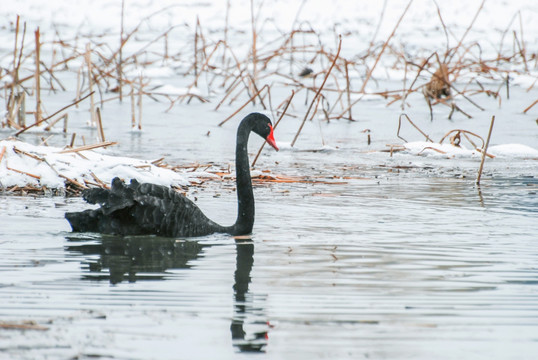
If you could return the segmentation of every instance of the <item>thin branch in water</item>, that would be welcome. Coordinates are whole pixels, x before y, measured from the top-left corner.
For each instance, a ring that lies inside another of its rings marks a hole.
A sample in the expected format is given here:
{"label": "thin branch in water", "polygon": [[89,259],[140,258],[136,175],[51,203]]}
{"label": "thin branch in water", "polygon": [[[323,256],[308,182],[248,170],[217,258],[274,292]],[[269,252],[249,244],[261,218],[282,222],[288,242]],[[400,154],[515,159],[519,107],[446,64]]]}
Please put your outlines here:
{"label": "thin branch in water", "polygon": [[403,140],[403,141],[408,142],[404,138],[399,135],[401,126],[402,118],[405,117],[412,126],[417,130],[429,141],[433,143],[433,142],[429,137],[429,136],[422,131],[419,127],[412,122],[408,115],[404,113],[399,116],[398,124],[397,137]]}
{"label": "thin branch in water", "polygon": [[90,93],[84,97],[62,108],[46,118],[43,119],[39,122],[26,127],[15,133],[14,136],[17,136],[33,127],[38,125],[48,120],[56,115],[61,112],[74,105],[75,105],[89,97],[93,94],[93,93],[94,92]]}
{"label": "thin branch in water", "polygon": [[225,119],[218,124],[218,126],[221,126],[228,121],[238,113],[252,101],[265,89],[269,89],[269,86],[266,84],[258,91],[247,101],[238,109],[233,113]]}
{"label": "thin branch in water", "polygon": [[[277,127],[281,120],[284,116],[295,94],[295,90],[291,90],[292,92],[288,99],[284,109],[279,118],[276,122],[273,128],[274,130]],[[266,141],[264,141],[259,150],[253,161],[251,166],[254,167],[257,161],[257,160],[261,153],[266,143]]]}
{"label": "thin branch in water", "polygon": [[379,61],[387,46],[389,42],[395,34],[396,31],[413,1],[414,0],[410,0],[404,11],[400,17],[394,28],[392,32],[384,43],[382,48],[375,60],[374,65],[370,68],[366,77],[360,90],[361,93],[363,93],[368,82],[375,68]]}
{"label": "thin branch in water", "polygon": [[337,52],[336,55],[335,55],[331,65],[329,68],[321,85],[318,89],[314,97],[311,102],[309,107],[299,128],[291,144],[291,147],[293,147],[302,129],[313,106],[320,94],[338,58],[340,53],[342,42],[342,40],[340,36]]}
{"label": "thin branch in water", "polygon": [[480,165],[476,182],[477,185],[481,184],[480,183],[483,167],[485,160],[486,155],[489,144],[492,131],[494,124],[495,116],[493,115],[492,117],[490,126],[487,139],[485,145],[482,150],[482,157]]}

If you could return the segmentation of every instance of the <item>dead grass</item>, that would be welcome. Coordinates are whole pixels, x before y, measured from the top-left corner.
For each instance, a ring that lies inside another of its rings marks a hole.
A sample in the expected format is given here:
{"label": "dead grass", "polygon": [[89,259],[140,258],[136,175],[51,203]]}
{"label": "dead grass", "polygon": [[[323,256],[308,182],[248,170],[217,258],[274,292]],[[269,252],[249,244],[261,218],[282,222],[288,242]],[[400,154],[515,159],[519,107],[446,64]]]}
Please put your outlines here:
{"label": "dead grass", "polygon": [[[43,126],[46,132],[63,123],[63,132],[68,133],[68,108],[89,100],[88,120],[99,129],[99,146],[105,146],[106,112],[103,107],[105,102],[121,101],[127,95],[131,102],[131,127],[142,129],[143,103],[147,101],[163,101],[168,110],[194,101],[214,103],[216,111],[224,106],[235,109],[218,125],[222,125],[250,104],[268,110],[281,120],[297,121],[299,127],[292,144],[296,144],[305,123],[317,117],[328,122],[335,120],[357,121],[360,116],[359,106],[365,95],[376,96],[388,105],[400,103],[398,137],[404,119],[420,131],[404,112],[411,100],[414,106],[425,106],[411,95],[422,94],[433,118],[433,107],[447,106],[447,117],[451,118],[456,113],[469,117],[468,105],[483,112],[489,104],[481,104],[489,98],[499,104],[510,96],[510,77],[529,73],[538,69],[538,54],[530,52],[524,40],[521,13],[516,13],[501,36],[496,56],[484,57],[480,44],[466,40],[484,6],[483,0],[476,9],[474,17],[453,47],[449,41],[455,37],[453,31],[446,26],[441,11],[437,6],[440,27],[446,38],[445,51],[423,49],[413,56],[404,52],[393,40],[411,4],[410,0],[387,38],[377,40],[378,29],[365,49],[358,48],[350,57],[349,47],[358,47],[351,39],[354,34],[333,34],[334,43],[325,39],[332,38],[319,32],[308,23],[296,21],[292,30],[272,39],[262,31],[267,24],[251,1],[251,33],[245,36],[250,42],[248,54],[239,57],[230,41],[228,18],[229,1],[224,31],[209,34],[199,20],[193,30],[186,25],[174,25],[142,43],[138,41],[136,51],[126,52],[126,45],[134,41],[146,22],[167,9],[150,14],[131,30],[124,27],[123,8],[117,36],[119,40],[116,49],[97,35],[88,38],[82,34],[73,39],[63,39],[59,33],[52,42],[42,42],[45,37],[40,29],[35,29],[33,46],[26,40],[27,24],[17,16],[14,23],[14,43],[9,67],[0,73],[0,96],[4,101],[6,116],[0,120],[0,127],[14,130],[12,135],[17,136],[36,126]],[[179,61],[186,65],[176,73],[187,85],[187,91],[181,95],[162,94],[142,73],[142,69],[158,67],[170,61]],[[405,71],[402,88],[368,93],[368,84],[376,81],[374,69],[391,61],[392,69]],[[76,94],[72,102],[49,114],[41,96],[44,91],[52,93],[62,91]],[[174,45],[175,52],[170,50],[171,33],[178,28],[193,35],[184,43]],[[76,88],[67,89],[58,78],[63,71],[72,75]],[[538,98],[520,111],[526,113],[538,103]],[[55,56],[43,58],[42,53],[46,46]],[[459,131],[454,139],[471,136],[467,131]],[[483,79],[498,83],[497,88],[482,84]],[[386,0],[378,22],[379,27],[387,5]],[[36,106],[31,112],[26,104],[30,100]],[[74,148],[76,134],[72,133],[70,147]],[[34,121],[28,125],[27,114],[33,115]],[[308,110],[302,114],[300,109],[307,105]],[[286,98],[273,99],[275,93]],[[537,82],[525,89],[530,92]],[[161,50],[156,50],[156,44],[162,44]],[[511,39],[512,47],[506,46]]]}

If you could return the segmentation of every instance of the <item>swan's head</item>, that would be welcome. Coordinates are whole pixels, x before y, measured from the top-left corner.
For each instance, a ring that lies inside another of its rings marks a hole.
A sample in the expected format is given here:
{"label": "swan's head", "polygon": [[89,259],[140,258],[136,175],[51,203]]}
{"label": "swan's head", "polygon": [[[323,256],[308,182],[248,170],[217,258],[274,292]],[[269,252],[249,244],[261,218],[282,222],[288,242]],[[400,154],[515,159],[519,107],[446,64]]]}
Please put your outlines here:
{"label": "swan's head", "polygon": [[272,146],[275,150],[279,150],[273,135],[273,127],[270,119],[266,116],[262,114],[258,113],[253,113],[249,115],[253,117],[255,122],[252,130],[260,136],[265,139],[268,144]]}

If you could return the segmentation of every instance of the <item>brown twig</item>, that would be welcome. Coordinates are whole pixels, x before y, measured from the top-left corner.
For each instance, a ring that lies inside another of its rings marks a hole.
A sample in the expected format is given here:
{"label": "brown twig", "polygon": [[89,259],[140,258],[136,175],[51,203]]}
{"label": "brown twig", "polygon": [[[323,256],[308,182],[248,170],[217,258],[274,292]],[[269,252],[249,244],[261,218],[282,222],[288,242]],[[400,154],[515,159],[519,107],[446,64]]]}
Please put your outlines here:
{"label": "brown twig", "polygon": [[480,185],[480,183],[483,167],[485,160],[487,150],[492,132],[493,127],[495,118],[494,114],[492,117],[490,126],[487,139],[485,145],[482,150],[482,157],[480,165],[476,182],[477,185]]}
{"label": "brown twig", "polygon": [[29,176],[30,177],[34,178],[38,180],[39,180],[42,178],[38,175],[37,175],[23,171],[9,167],[6,163],[6,169],[12,171]]}
{"label": "brown twig", "polygon": [[309,107],[297,132],[291,144],[291,147],[293,147],[302,129],[313,106],[320,94],[338,58],[341,50],[342,41],[341,37],[340,37],[337,51],[335,55],[331,65],[328,70],[321,85],[318,89],[314,97],[311,102]]}
{"label": "brown twig", "polygon": [[537,99],[522,112],[525,113],[526,113],[533,107],[537,104],[538,104],[538,99]]}
{"label": "brown twig", "polygon": [[33,127],[38,125],[48,120],[54,116],[70,107],[79,103],[89,97],[94,93],[92,92],[80,99],[62,108],[46,118],[43,119],[39,122],[37,122],[22,129],[15,133],[14,136],[17,136]]}
{"label": "brown twig", "polygon": [[40,89],[41,91],[40,78],[40,32],[38,27],[35,33],[35,57],[36,67],[35,72],[36,102],[35,119],[35,123],[39,123],[42,119],[41,98],[41,94]]}
{"label": "brown twig", "polygon": [[98,129],[99,139],[100,142],[106,142],[105,137],[102,122],[101,112],[99,107],[97,107],[96,110],[96,116]]}
{"label": "brown twig", "polygon": [[0,152],[0,163],[2,160],[6,150],[6,146],[3,146],[1,151]]}
{"label": "brown twig", "polygon": [[413,1],[414,0],[410,0],[404,11],[397,22],[392,32],[384,43],[381,50],[377,56],[375,60],[374,64],[369,70],[360,90],[361,93],[363,93],[368,82],[373,72],[379,61],[387,46],[389,42],[395,34],[396,31]]}
{"label": "brown twig", "polygon": [[407,142],[404,138],[399,135],[401,124],[402,117],[405,117],[411,125],[423,135],[428,141],[433,142],[429,137],[429,136],[422,131],[419,127],[412,122],[408,115],[404,113],[399,116],[398,124],[397,137]]}
{"label": "brown twig", "polygon": [[225,119],[218,124],[218,126],[221,126],[228,121],[238,113],[252,101],[265,89],[269,89],[269,86],[266,84],[258,91],[247,101],[238,109],[233,113]]}
{"label": "brown twig", "polygon": [[102,147],[106,147],[110,146],[115,145],[118,143],[116,142],[109,141],[101,143],[98,144],[86,145],[75,148],[67,149],[57,152],[62,154],[66,153],[70,153],[84,151],[90,150]]}
{"label": "brown twig", "polygon": [[[273,128],[274,130],[277,127],[281,120],[284,116],[295,94],[294,90],[292,90],[292,92],[290,96],[289,97],[284,109],[279,118],[276,122]],[[259,150],[252,163],[251,167],[254,167],[257,161],[257,160],[261,153],[266,143],[266,141],[264,141]]]}

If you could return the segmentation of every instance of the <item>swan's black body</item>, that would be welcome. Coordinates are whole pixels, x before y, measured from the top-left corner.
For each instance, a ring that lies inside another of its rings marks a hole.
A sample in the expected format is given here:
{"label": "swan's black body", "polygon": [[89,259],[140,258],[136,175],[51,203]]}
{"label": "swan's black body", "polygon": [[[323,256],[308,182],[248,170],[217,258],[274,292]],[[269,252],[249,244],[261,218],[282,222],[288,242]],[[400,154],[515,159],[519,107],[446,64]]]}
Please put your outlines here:
{"label": "swan's black body", "polygon": [[203,213],[191,200],[167,187],[148,183],[139,184],[135,179],[128,185],[118,178],[113,178],[111,190],[98,188],[85,190],[82,195],[89,204],[101,204],[100,208],[78,212],[65,213],[65,216],[71,225],[73,231],[86,232],[94,232],[125,235],[150,234],[173,237],[183,237],[202,236],[218,232],[236,235],[242,235],[251,233],[253,227],[255,210],[247,148],[248,139],[251,130],[267,140],[278,151],[273,136],[273,131],[270,120],[264,115],[257,113],[252,113],[243,119],[237,131],[236,160],[236,174],[238,205],[238,215],[235,224],[231,226],[222,226],[207,218]]}

